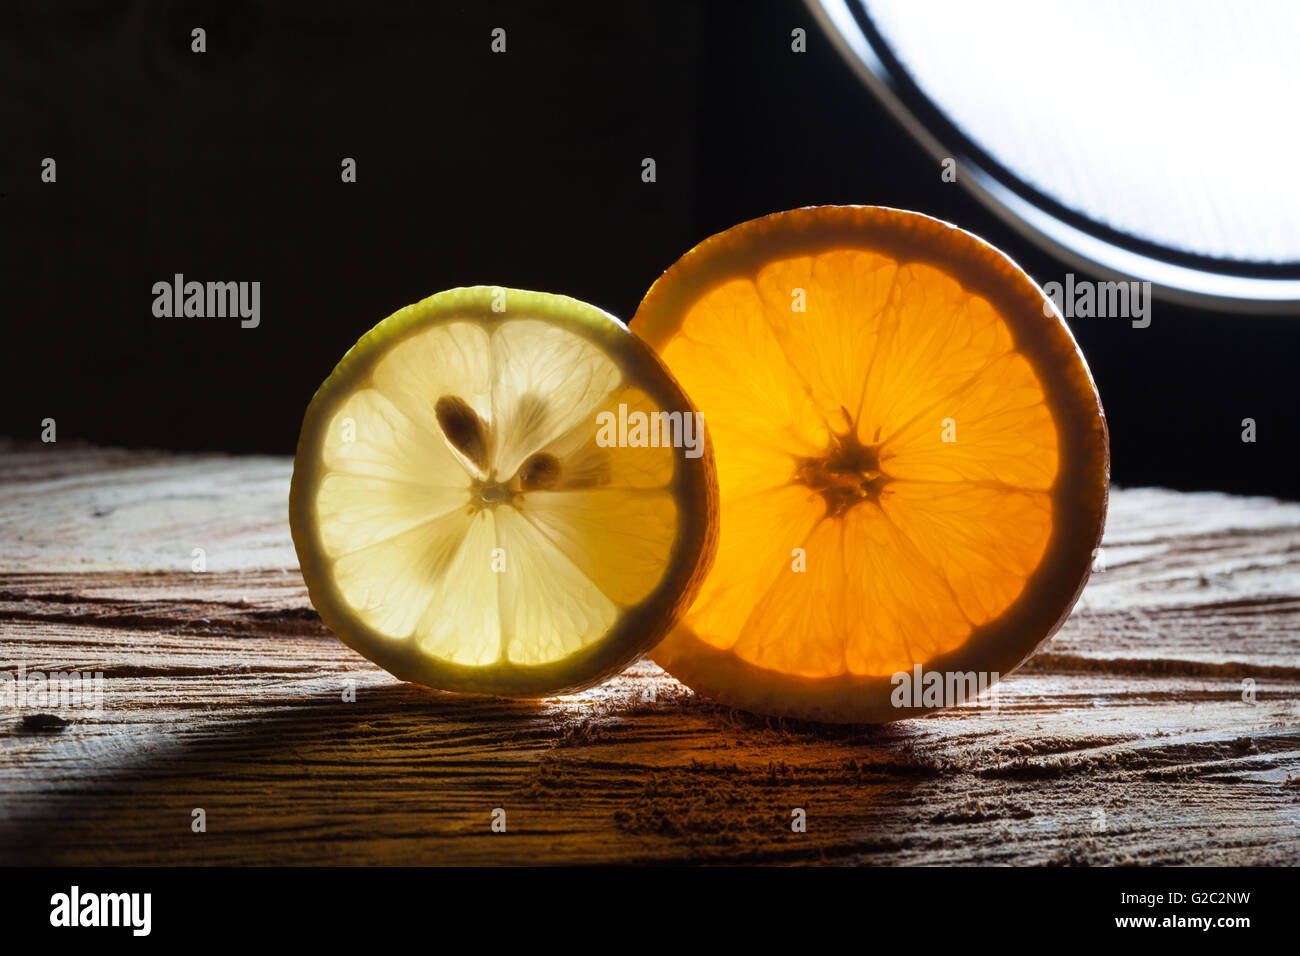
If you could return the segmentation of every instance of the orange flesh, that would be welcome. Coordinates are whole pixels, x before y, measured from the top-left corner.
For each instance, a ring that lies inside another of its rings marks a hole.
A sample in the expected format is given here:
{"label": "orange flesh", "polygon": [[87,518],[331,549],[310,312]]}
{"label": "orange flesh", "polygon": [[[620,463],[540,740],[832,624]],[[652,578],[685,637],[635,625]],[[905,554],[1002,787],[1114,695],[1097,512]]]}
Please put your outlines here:
{"label": "orange flesh", "polygon": [[1015,351],[1008,325],[991,305],[936,268],[854,248],[768,262],[753,276],[715,286],[692,304],[661,356],[705,415],[717,454],[722,533],[714,567],[684,623],[699,639],[756,666],[809,678],[890,675],[962,645],[976,627],[1000,615],[1020,595],[1052,537],[1052,489],[1059,469],[1058,433],[1041,384],[1028,360]]}

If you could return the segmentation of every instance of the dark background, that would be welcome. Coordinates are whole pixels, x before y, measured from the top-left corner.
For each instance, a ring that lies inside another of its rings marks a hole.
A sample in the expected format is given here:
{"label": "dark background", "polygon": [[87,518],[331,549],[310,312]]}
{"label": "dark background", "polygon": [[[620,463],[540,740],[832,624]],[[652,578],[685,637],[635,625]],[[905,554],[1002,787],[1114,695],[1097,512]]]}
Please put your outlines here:
{"label": "dark background", "polygon": [[[0,242],[5,350],[0,372],[0,434],[37,441],[42,418],[56,418],[59,439],[139,447],[289,453],[312,391],[359,335],[394,310],[446,287],[489,284],[567,293],[629,318],[653,279],[696,242],[737,222],[782,209],[820,203],[874,203],[914,209],[951,220],[1003,248],[1040,282],[1087,274],[1040,252],[954,185],[866,91],[802,5],[578,4],[217,3],[71,0],[49,13],[36,4],[0,11]],[[1295,386],[1300,317],[1212,313],[1157,301],[1147,330],[1116,318],[1071,322],[1096,377],[1110,423],[1115,482],[1299,496]],[[262,282],[262,326],[243,330],[237,319],[154,318],[151,286],[179,272],[191,279]],[[808,53],[791,53],[790,30],[808,30]],[[190,30],[207,29],[207,53],[190,53]],[[340,182],[342,158],[357,159],[358,183]],[[490,53],[491,29],[507,30],[507,53]],[[40,183],[40,163],[56,158],[58,183]],[[1255,445],[1239,440],[1246,416],[1259,423]],[[644,157],[656,159],[658,182],[640,180]]]}

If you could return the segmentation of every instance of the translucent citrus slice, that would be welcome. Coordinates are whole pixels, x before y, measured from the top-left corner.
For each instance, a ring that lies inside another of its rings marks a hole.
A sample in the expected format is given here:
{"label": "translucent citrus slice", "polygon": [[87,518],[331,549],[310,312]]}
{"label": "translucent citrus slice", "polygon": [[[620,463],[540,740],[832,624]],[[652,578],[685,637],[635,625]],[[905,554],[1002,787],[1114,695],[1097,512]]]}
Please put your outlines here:
{"label": "translucent citrus slice", "polygon": [[[1095,387],[1069,330],[1039,288],[1007,257],[972,235],[923,215],[873,207],[825,207],[794,210],[737,226],[692,249],[652,286],[631,325],[659,354],[707,417],[717,456],[721,512],[719,556],[694,606],[652,656],[694,690],[750,710],[825,721],[882,722],[962,702],[970,676],[983,688],[1015,668],[1061,625],[1084,586],[1104,523],[1109,465],[1106,425]],[[924,696],[934,674],[946,695]]]}
{"label": "translucent citrus slice", "polygon": [[304,417],[292,482],[289,519],[309,595],[324,620],[341,639],[400,678],[447,689],[533,697],[581,689],[619,670],[662,638],[696,591],[716,545],[716,485],[712,453],[699,415],[653,353],[612,316],[568,297],[483,287],[446,291],[393,314],[360,339],[317,392]]}

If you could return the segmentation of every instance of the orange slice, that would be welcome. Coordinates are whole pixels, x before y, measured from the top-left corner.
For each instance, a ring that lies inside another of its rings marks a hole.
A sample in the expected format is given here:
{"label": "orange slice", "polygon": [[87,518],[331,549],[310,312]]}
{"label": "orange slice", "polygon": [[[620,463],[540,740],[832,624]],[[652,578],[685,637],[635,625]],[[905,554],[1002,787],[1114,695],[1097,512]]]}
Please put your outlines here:
{"label": "orange slice", "polygon": [[817,207],[777,214],[736,226],[690,250],[651,287],[632,322],[702,411],[714,443],[720,489],[721,535],[716,562],[692,608],[651,656],[687,686],[725,703],[768,714],[837,722],[884,722],[959,703],[1017,667],[1061,626],[1085,585],[1104,524],[1109,466],[1107,427],[1094,383],[1069,329],[1039,287],[1005,255],[967,232],[920,214],[876,207]]}

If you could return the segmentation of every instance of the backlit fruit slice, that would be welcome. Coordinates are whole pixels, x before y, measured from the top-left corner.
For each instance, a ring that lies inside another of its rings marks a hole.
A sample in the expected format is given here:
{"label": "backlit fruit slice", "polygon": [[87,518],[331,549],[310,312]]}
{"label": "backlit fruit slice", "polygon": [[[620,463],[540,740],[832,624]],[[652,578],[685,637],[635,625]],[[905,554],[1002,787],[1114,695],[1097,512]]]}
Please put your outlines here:
{"label": "backlit fruit slice", "polygon": [[716,546],[717,514],[713,456],[695,409],[652,352],[611,315],[565,296],[480,287],[445,291],[399,311],[363,336],[336,367],[307,408],[296,456],[289,504],[293,537],[311,599],[326,624],[346,643],[400,678],[446,689],[512,696],[539,696],[575,691],[617,672],[660,640],[695,594]]}
{"label": "backlit fruit slice", "polygon": [[1060,627],[1087,581],[1104,522],[1109,468],[1107,429],[1095,386],[1068,328],[1040,289],[1006,256],[970,234],[923,215],[875,207],[820,207],[767,216],[713,236],[685,255],[651,287],[631,325],[655,349],[709,421],[720,482],[721,535],[717,560],[690,612],[651,656],[696,692],[751,711],[831,722],[882,722],[961,702],[969,690],[1011,672]]}

